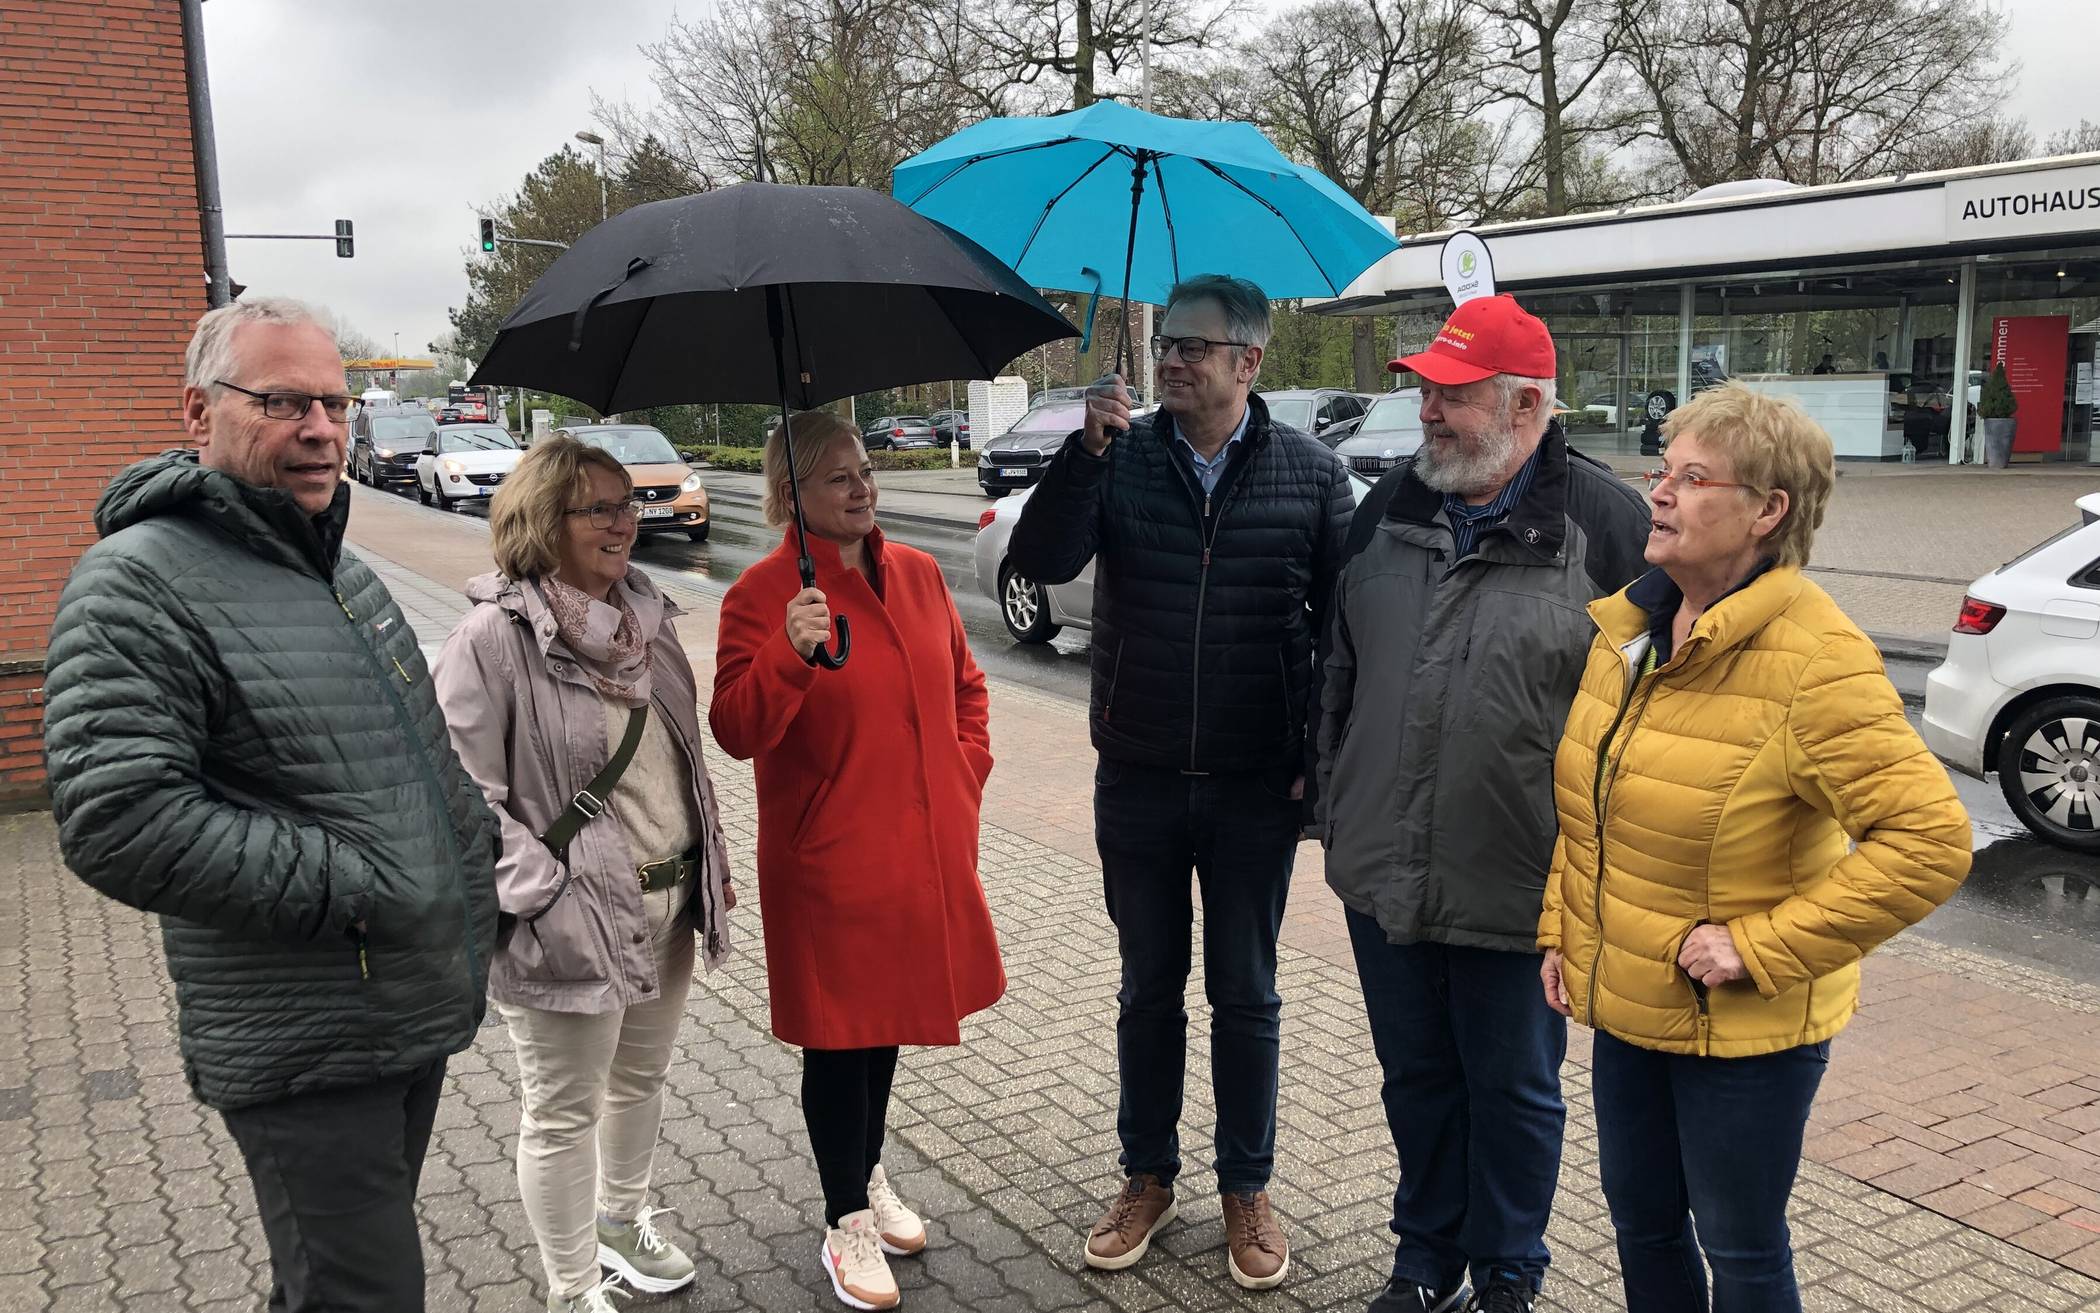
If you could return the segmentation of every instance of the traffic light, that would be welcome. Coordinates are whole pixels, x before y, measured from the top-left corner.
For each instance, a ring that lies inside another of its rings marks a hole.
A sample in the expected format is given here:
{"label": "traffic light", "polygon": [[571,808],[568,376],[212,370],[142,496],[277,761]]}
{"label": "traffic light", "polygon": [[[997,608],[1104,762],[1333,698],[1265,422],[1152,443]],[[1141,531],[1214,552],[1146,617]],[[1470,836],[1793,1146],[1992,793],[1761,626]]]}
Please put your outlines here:
{"label": "traffic light", "polygon": [[496,249],[495,223],[493,219],[484,218],[479,221],[480,239],[481,250],[485,253],[493,253]]}
{"label": "traffic light", "polygon": [[338,218],[335,222],[336,254],[339,258],[354,258],[354,241],[352,220]]}

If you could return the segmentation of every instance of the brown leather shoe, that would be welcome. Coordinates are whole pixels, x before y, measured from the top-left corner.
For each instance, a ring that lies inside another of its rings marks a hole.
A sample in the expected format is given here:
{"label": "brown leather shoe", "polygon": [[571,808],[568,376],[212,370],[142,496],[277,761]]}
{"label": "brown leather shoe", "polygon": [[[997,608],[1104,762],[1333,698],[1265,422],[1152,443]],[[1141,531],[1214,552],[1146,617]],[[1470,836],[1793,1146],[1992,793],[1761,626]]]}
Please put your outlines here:
{"label": "brown leather shoe", "polygon": [[1151,1174],[1143,1173],[1130,1177],[1121,1193],[1091,1231],[1085,1249],[1085,1262],[1095,1269],[1113,1271],[1131,1267],[1145,1255],[1156,1232],[1178,1216],[1174,1195]]}
{"label": "brown leather shoe", "polygon": [[1228,1245],[1228,1266],[1232,1279],[1243,1289],[1261,1290],[1275,1287],[1283,1281],[1289,1269],[1289,1244],[1272,1210],[1268,1192],[1261,1191],[1248,1194],[1226,1194],[1220,1197]]}

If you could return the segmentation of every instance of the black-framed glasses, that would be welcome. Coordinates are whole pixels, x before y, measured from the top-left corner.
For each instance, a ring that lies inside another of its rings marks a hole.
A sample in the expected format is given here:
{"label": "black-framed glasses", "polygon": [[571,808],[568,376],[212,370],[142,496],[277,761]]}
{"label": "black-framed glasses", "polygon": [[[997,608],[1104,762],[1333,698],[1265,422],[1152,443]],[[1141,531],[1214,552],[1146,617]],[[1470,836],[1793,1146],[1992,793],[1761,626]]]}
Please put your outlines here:
{"label": "black-framed glasses", "polygon": [[1199,363],[1206,357],[1212,348],[1221,347],[1245,348],[1252,344],[1229,341],[1217,341],[1199,337],[1174,337],[1156,333],[1150,340],[1153,356],[1157,359],[1163,359],[1171,352],[1178,353],[1182,361],[1192,364]]}
{"label": "black-framed glasses", "polygon": [[215,385],[231,389],[259,401],[266,417],[279,420],[302,420],[317,401],[329,421],[339,423],[348,419],[349,409],[355,399],[347,395],[317,395],[285,391],[262,392],[253,390],[220,379],[214,381]]}
{"label": "black-framed glasses", "polygon": [[638,520],[645,504],[636,498],[615,502],[601,502],[583,507],[566,509],[563,514],[567,516],[588,516],[592,527],[601,530],[611,530],[621,519]]}

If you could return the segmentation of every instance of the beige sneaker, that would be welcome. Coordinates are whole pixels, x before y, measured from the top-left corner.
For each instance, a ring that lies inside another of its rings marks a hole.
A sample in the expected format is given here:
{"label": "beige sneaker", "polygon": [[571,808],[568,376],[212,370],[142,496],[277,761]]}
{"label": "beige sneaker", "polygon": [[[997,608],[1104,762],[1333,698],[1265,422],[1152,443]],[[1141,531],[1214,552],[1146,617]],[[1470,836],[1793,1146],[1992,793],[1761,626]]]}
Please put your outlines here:
{"label": "beige sneaker", "polygon": [[1129,1177],[1123,1191],[1090,1232],[1084,1255],[1087,1265],[1100,1270],[1115,1271],[1130,1267],[1143,1258],[1155,1233],[1178,1216],[1174,1194],[1148,1172]]}
{"label": "beige sneaker", "polygon": [[1228,1268],[1233,1281],[1244,1289],[1261,1290],[1275,1287],[1285,1279],[1289,1268],[1289,1246],[1283,1231],[1275,1217],[1266,1190],[1247,1194],[1226,1194],[1220,1197],[1228,1245]]}
{"label": "beige sneaker", "polygon": [[837,1228],[828,1228],[819,1254],[839,1300],[852,1309],[873,1310],[896,1308],[902,1297],[886,1261],[876,1227],[873,1208],[844,1215]]}
{"label": "beige sneaker", "polygon": [[901,1256],[919,1253],[926,1247],[927,1237],[922,1219],[903,1202],[888,1182],[884,1168],[878,1164],[868,1183],[867,1190],[881,1247],[887,1254]]}

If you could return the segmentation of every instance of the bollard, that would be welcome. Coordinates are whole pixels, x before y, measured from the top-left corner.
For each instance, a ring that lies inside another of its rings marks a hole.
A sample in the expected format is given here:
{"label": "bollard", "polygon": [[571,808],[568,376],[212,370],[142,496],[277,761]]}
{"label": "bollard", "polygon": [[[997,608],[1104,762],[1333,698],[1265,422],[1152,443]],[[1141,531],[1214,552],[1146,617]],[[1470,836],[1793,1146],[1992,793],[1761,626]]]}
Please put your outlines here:
{"label": "bollard", "polygon": [[951,435],[950,450],[951,469],[959,468],[959,441],[957,437]]}

